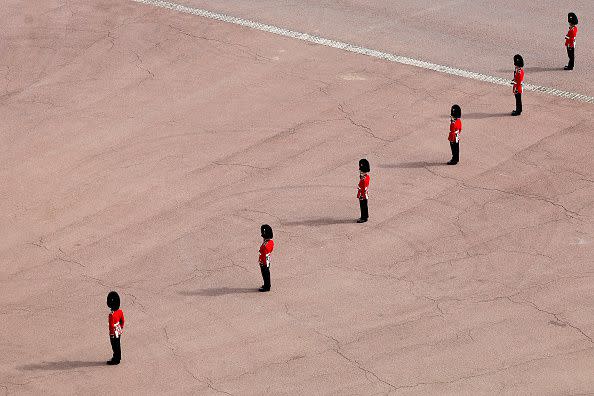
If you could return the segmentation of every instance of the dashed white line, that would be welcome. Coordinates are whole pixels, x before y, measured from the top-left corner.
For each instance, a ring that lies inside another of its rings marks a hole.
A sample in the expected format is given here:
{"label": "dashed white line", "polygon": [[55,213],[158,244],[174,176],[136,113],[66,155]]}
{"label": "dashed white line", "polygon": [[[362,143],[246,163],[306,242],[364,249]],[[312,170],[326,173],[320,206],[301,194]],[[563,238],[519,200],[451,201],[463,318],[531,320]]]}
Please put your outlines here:
{"label": "dashed white line", "polygon": [[[160,0],[131,0],[136,2],[212,19],[246,27],[286,37],[293,38],[321,45],[364,55],[393,62],[435,71],[442,73],[490,83],[500,85],[511,85],[511,80],[503,78],[437,64],[368,48],[348,43],[290,30],[275,26],[231,16]],[[594,97],[586,95],[533,84],[524,84],[524,90],[531,91],[587,103],[594,103]]]}

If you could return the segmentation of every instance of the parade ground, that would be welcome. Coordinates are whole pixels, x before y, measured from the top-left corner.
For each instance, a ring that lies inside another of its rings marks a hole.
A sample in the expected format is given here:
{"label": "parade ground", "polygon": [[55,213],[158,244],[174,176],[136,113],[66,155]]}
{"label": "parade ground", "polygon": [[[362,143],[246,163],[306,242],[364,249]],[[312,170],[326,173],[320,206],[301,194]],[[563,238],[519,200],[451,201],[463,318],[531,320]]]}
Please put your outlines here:
{"label": "parade ground", "polygon": [[[0,113],[0,291],[0,395],[26,394],[373,395],[594,394],[594,1],[383,0],[170,0],[6,0],[0,10]],[[117,290],[126,319],[119,366],[106,366],[111,354],[106,295]],[[274,229],[270,293],[258,293],[262,280],[258,263],[262,223]],[[358,160],[370,160],[369,221],[358,225]],[[450,107],[461,106],[460,163],[448,167]],[[525,84],[522,116],[509,116],[515,105],[512,84],[515,53],[525,58]],[[580,16],[575,70],[565,72],[568,11]]]}

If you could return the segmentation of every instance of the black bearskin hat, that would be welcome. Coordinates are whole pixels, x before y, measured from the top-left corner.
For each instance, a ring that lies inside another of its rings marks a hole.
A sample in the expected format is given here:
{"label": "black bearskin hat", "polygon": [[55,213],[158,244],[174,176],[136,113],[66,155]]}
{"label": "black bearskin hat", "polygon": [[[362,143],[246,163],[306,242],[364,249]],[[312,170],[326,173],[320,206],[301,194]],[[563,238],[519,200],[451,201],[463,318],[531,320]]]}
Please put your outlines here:
{"label": "black bearskin hat", "polygon": [[119,309],[120,307],[120,298],[117,292],[113,291],[110,291],[107,297],[107,305],[111,310],[115,311]]}
{"label": "black bearskin hat", "polygon": [[517,54],[514,57],[514,65],[518,67],[524,67],[524,61],[521,55]]}
{"label": "black bearskin hat", "polygon": [[361,159],[359,162],[359,170],[362,172],[370,172],[370,165],[368,160],[366,159]]}
{"label": "black bearskin hat", "polygon": [[456,119],[461,118],[461,109],[459,105],[455,104],[451,107],[451,116]]}
{"label": "black bearskin hat", "polygon": [[572,24],[573,25],[577,25],[578,23],[578,19],[575,13],[571,12],[569,13],[568,14],[568,23]]}
{"label": "black bearskin hat", "polygon": [[265,239],[272,239],[273,237],[273,232],[271,226],[267,224],[265,224],[261,226],[261,236]]}

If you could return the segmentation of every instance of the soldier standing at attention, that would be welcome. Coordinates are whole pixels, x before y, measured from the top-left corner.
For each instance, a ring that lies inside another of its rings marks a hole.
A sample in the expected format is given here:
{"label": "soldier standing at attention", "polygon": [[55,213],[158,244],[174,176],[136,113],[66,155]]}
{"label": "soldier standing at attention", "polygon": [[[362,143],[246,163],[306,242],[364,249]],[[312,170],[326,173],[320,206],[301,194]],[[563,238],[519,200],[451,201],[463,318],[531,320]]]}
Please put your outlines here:
{"label": "soldier standing at attention", "polygon": [[264,284],[259,290],[261,292],[266,292],[270,291],[271,287],[270,274],[270,255],[274,248],[273,233],[272,228],[267,224],[261,225],[261,234],[263,241],[260,247],[259,252],[259,264]]}
{"label": "soldier standing at attention", "polygon": [[112,347],[113,355],[112,359],[106,362],[109,365],[118,365],[121,360],[121,336],[123,332],[124,322],[125,321],[123,312],[120,308],[120,298],[117,292],[111,290],[107,297],[107,304],[111,311],[108,316],[109,325],[110,341]]}
{"label": "soldier standing at attention", "polygon": [[448,137],[450,144],[452,155],[452,159],[446,164],[451,165],[456,165],[459,161],[459,143],[460,133],[462,129],[461,114],[461,109],[459,105],[455,104],[451,108],[450,127],[450,131]]}
{"label": "soldier standing at attention", "polygon": [[567,49],[567,53],[569,58],[569,62],[568,65],[564,67],[564,70],[573,70],[574,66],[575,48],[575,40],[577,35],[578,29],[576,25],[578,24],[578,19],[575,13],[571,12],[568,15],[569,30],[565,38],[565,45]]}
{"label": "soldier standing at attention", "polygon": [[367,172],[370,172],[370,165],[367,159],[361,159],[359,162],[360,181],[359,179],[357,197],[359,199],[361,215],[360,219],[357,220],[357,223],[365,223],[368,219],[368,190],[370,181],[370,177]]}
{"label": "soldier standing at attention", "polygon": [[513,116],[519,116],[522,112],[522,96],[523,88],[524,72],[523,68],[524,66],[524,62],[522,56],[517,53],[514,57],[514,64],[515,68],[514,70],[513,91],[515,96],[516,102],[516,109],[510,114]]}

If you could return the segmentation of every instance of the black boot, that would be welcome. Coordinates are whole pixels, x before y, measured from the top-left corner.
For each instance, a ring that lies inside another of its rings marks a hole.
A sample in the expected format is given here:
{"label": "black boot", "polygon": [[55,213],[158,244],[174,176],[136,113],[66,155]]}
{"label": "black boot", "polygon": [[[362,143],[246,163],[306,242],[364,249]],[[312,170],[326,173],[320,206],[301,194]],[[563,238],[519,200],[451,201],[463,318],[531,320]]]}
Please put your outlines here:
{"label": "black boot", "polygon": [[121,357],[121,339],[118,337],[110,337],[110,342],[112,347],[113,355],[112,359],[106,363],[108,364],[106,365],[117,365],[120,363]]}
{"label": "black boot", "polygon": [[361,199],[359,200],[360,206],[361,216],[357,221],[357,223],[363,223],[367,221],[369,216],[368,213],[368,203],[367,199]]}
{"label": "black boot", "polygon": [[522,100],[521,95],[523,94],[517,93],[515,94],[516,108],[511,114],[513,116],[519,116],[522,112]]}
{"label": "black boot", "polygon": [[260,291],[258,292],[266,292],[270,291],[271,287],[270,278],[270,272],[269,268],[265,265],[261,265],[260,267],[264,283],[258,290]]}
{"label": "black boot", "polygon": [[573,70],[574,66],[575,58],[575,49],[572,47],[566,47],[567,49],[567,53],[569,58],[568,65],[564,67],[564,70]]}
{"label": "black boot", "polygon": [[450,165],[456,165],[459,161],[459,142],[450,142],[451,152],[452,152],[452,156],[451,160],[446,164]]}

